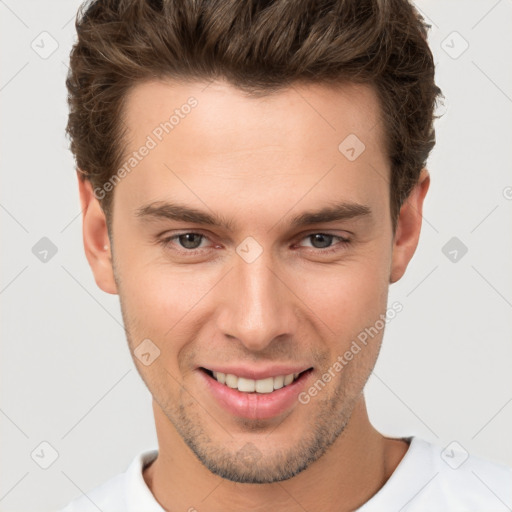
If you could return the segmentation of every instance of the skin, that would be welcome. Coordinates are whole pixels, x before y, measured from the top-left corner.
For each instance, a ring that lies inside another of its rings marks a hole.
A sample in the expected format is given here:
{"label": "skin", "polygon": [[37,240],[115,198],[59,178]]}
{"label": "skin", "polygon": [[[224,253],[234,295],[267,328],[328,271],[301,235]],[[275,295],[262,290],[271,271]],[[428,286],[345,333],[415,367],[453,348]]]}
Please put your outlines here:
{"label": "skin", "polygon": [[[417,184],[402,207],[394,236],[390,215],[389,183],[390,167],[384,148],[379,106],[374,89],[365,85],[297,85],[262,98],[250,98],[224,81],[181,83],[161,82],[140,83],[129,93],[125,114],[129,135],[128,150],[134,152],[161,121],[193,95],[199,104],[115,187],[111,238],[103,212],[89,182],[79,179],[85,252],[98,286],[106,292],[119,295],[131,353],[147,337],[160,349],[160,355],[148,367],[133,359],[152,396],[159,451],[157,460],[143,471],[144,480],[165,510],[252,511],[352,510],[369,500],[385,483],[409,448],[405,441],[383,437],[368,421],[363,390],[377,358],[384,330],[380,331],[307,405],[296,402],[284,413],[268,419],[248,419],[226,412],[205,388],[198,366],[241,363],[260,368],[269,363],[297,363],[312,368],[305,390],[322,376],[365,327],[372,326],[386,310],[389,285],[402,277],[419,241],[423,201],[430,185],[429,173],[423,168]],[[148,221],[136,216],[137,209],[152,202],[173,200],[233,221],[233,231],[221,227],[164,219]],[[295,229],[289,226],[291,217],[341,199],[369,206],[371,215],[327,223],[323,222]],[[367,146],[355,161],[349,161],[337,147],[352,132]],[[163,237],[185,233],[199,233],[199,254],[188,256],[182,239],[160,244]],[[249,264],[235,250],[250,235],[264,251]],[[314,233],[327,233],[335,237],[316,243]],[[349,245],[341,245],[337,236],[349,238]],[[250,446],[250,464],[240,454],[247,455]]]}

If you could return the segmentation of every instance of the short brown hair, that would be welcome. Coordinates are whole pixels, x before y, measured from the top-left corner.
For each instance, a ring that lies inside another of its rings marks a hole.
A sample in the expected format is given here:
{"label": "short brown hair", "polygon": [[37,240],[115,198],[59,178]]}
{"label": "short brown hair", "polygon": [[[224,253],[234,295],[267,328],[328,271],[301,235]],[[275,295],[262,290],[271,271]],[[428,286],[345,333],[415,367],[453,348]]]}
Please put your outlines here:
{"label": "short brown hair", "polygon": [[[122,162],[124,152],[123,105],[128,92],[136,85],[149,79],[206,80],[222,78],[249,94],[263,95],[298,82],[313,83],[368,83],[376,89],[381,107],[381,115],[391,169],[390,192],[391,216],[394,230],[401,206],[418,180],[419,175],[435,142],[433,123],[436,98],[442,91],[435,85],[433,56],[427,43],[427,24],[408,0],[98,0],[82,4],[75,23],[78,38],[70,53],[70,68],[66,82],[70,112],[66,129],[78,169],[96,187],[102,187],[114,174]],[[112,191],[100,200],[109,223],[112,204]]]}

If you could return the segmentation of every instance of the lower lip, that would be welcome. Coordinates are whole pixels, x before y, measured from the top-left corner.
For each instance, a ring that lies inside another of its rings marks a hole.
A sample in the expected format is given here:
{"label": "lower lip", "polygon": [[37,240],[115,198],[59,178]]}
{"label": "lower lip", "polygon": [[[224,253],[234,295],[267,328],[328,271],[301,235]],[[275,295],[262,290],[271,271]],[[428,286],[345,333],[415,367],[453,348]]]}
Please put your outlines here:
{"label": "lower lip", "polygon": [[238,391],[220,383],[215,379],[202,370],[198,370],[209,391],[220,405],[228,412],[236,416],[251,419],[269,419],[280,415],[288,411],[292,406],[298,402],[298,396],[305,386],[311,370],[304,372],[292,383],[271,393],[247,393]]}

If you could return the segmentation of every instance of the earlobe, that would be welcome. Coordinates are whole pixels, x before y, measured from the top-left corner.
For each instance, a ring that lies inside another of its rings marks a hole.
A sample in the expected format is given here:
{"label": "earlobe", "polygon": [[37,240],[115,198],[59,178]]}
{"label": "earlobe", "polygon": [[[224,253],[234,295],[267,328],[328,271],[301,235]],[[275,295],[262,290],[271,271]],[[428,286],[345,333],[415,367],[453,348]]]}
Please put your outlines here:
{"label": "earlobe", "polygon": [[97,286],[107,293],[113,294],[117,294],[117,287],[115,281],[106,218],[98,199],[94,195],[91,183],[77,172],[81,205],[82,209],[83,229],[83,239],[85,254],[93,273]]}
{"label": "earlobe", "polygon": [[430,175],[425,167],[421,172],[418,182],[413,189],[405,201],[401,208],[393,244],[393,251],[390,275],[390,284],[398,281],[404,274],[408,265],[414,254],[418,244],[421,229],[423,205],[430,183]]}

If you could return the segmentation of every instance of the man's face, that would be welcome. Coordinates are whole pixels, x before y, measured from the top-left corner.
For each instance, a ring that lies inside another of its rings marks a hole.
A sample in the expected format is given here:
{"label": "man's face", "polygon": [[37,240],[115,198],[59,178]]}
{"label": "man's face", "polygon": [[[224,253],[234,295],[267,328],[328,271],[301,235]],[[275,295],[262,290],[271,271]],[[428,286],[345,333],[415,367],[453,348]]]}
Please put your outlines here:
{"label": "man's face", "polygon": [[[115,279],[132,352],[148,338],[161,353],[147,366],[134,356],[136,366],[175,435],[173,427],[208,469],[224,477],[243,482],[270,482],[289,478],[317,460],[344,430],[377,358],[383,331],[370,340],[339,372],[332,367],[364,329],[374,325],[386,311],[393,242],[389,197],[389,165],[384,150],[376,94],[368,86],[296,86],[263,98],[250,98],[223,82],[178,84],[153,82],[137,86],[128,97],[125,122],[129,130],[129,152],[138,150],[151,137],[157,144],[115,188],[112,226]],[[171,219],[172,208],[159,208],[168,203],[196,210],[223,220],[226,225],[198,223],[189,218]],[[303,214],[330,208],[346,202],[348,215],[337,220],[308,219],[306,224],[298,222]],[[178,123],[158,140],[153,131],[192,96],[198,101],[195,107],[183,110]],[[330,369],[331,379],[312,396],[308,391]],[[229,386],[214,379],[213,372],[238,376],[227,378]],[[297,373],[299,377],[286,387],[284,376]],[[239,391],[257,386],[262,392]],[[146,363],[158,352],[149,351]]]}

